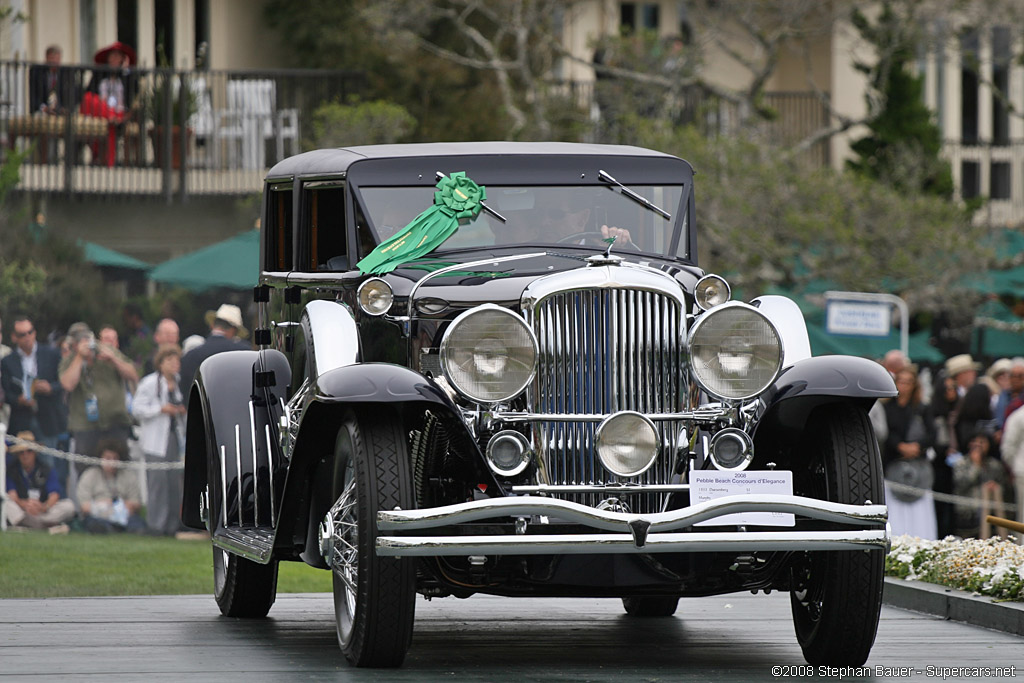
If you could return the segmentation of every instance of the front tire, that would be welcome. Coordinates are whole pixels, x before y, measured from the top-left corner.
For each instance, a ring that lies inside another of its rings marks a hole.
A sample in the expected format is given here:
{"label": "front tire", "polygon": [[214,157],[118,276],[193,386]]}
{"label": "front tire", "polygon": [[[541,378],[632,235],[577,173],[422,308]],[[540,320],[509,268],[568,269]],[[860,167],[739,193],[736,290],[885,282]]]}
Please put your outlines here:
{"label": "front tire", "polygon": [[266,616],[275,601],[278,571],[278,561],[272,560],[268,565],[262,565],[240,557],[214,546],[213,553],[215,599],[223,615],[232,617],[253,618],[261,618]]}
{"label": "front tire", "polygon": [[[791,602],[795,631],[806,661],[813,665],[862,666],[867,659],[876,635],[882,601],[884,554],[880,549],[865,550],[808,552],[794,566]],[[847,504],[885,503],[881,462],[876,439],[867,414],[862,408],[845,405],[832,405],[817,409],[808,420],[810,432],[804,448],[812,477],[806,495]]]}
{"label": "front tire", "polygon": [[415,567],[411,559],[378,557],[375,550],[377,537],[376,514],[381,509],[415,508],[405,435],[398,416],[388,411],[377,411],[373,414],[349,412],[343,420],[336,440],[334,488],[335,501],[325,521],[326,532],[332,540],[331,557],[336,624],[339,644],[346,657],[353,665],[361,667],[396,667],[401,665],[411,642],[415,607]]}
{"label": "front tire", "polygon": [[672,596],[634,596],[632,597],[622,597],[622,603],[628,616],[649,618],[654,617],[670,617],[676,612],[679,598]]}

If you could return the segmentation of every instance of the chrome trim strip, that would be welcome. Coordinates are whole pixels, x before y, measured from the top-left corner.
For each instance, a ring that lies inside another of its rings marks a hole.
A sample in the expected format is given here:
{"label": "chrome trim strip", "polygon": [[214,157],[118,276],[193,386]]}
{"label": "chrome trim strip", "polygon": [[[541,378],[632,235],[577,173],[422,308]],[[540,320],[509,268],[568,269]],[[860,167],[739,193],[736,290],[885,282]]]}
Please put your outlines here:
{"label": "chrome trim strip", "polygon": [[720,551],[743,552],[789,550],[799,551],[822,550],[886,549],[890,542],[888,531],[882,529],[869,531],[747,532],[718,532],[651,534],[647,536],[643,546],[637,547],[632,534],[513,535],[488,537],[477,536],[433,537],[378,537],[376,547],[377,556],[428,556],[574,554],[647,554],[677,552],[713,552]]}
{"label": "chrome trim strip", "polygon": [[[534,413],[496,410],[488,412],[493,419],[515,423],[548,422],[601,422],[614,412],[594,414],[590,413]],[[651,421],[686,421],[707,422],[732,417],[731,409],[718,407],[672,413],[639,413]]]}
{"label": "chrome trim strip", "polygon": [[252,448],[254,500],[254,525],[259,525],[258,484],[258,475],[257,477],[258,467],[255,419],[254,410],[254,404],[252,400],[249,401],[250,427],[251,443]]}
{"label": "chrome trim strip", "polygon": [[627,482],[619,484],[589,485],[529,485],[513,486],[511,489],[513,493],[522,494],[547,494],[554,495],[576,493],[594,493],[598,494],[617,493],[664,493],[689,491],[690,484],[632,484]]}
{"label": "chrome trim strip", "polygon": [[243,526],[242,513],[242,504],[241,475],[242,471],[241,464],[240,441],[240,425],[236,423],[235,428],[236,464],[236,494],[238,502],[238,523],[240,527]]}
{"label": "chrome trim strip", "polygon": [[222,483],[221,487],[222,491],[222,522],[224,527],[227,527],[228,522],[227,515],[227,490],[226,467],[226,446],[221,444],[221,449],[220,460]]}
{"label": "chrome trim strip", "polygon": [[887,506],[878,504],[862,505],[842,504],[800,496],[768,494],[726,496],[683,508],[659,513],[623,513],[604,510],[569,501],[543,497],[519,496],[489,499],[433,508],[410,510],[382,510],[377,513],[379,530],[418,530],[505,516],[545,515],[606,530],[630,531],[630,522],[643,521],[649,523],[651,532],[684,529],[698,523],[732,513],[771,512],[790,513],[820,520],[848,524],[884,524],[887,519]]}
{"label": "chrome trim strip", "polygon": [[268,468],[270,488],[270,508],[271,526],[276,526],[275,515],[275,507],[274,468],[271,436],[269,424],[265,424],[265,432],[268,451]]}

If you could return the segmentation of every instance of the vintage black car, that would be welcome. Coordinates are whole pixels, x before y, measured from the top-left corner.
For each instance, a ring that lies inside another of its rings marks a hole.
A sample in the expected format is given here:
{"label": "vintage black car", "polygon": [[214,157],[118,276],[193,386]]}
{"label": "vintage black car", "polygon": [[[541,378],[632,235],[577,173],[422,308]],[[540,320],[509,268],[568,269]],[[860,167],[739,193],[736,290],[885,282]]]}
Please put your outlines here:
{"label": "vintage black car", "polygon": [[[338,640],[347,659],[359,666],[399,666],[411,644],[415,596],[582,596],[620,598],[628,615],[659,618],[674,614],[679,598],[743,591],[789,591],[797,637],[808,662],[860,666],[872,647],[879,617],[884,557],[889,541],[879,453],[867,412],[877,399],[896,395],[888,372],[869,360],[843,356],[812,357],[803,316],[792,301],[779,295],[734,302],[726,281],[698,267],[693,169],[680,158],[640,148],[581,144],[492,142],[354,147],[307,152],[281,162],[268,173],[263,198],[255,351],[224,352],[203,362],[189,396],[183,520],[212,534],[216,600],[225,616],[262,617],[275,601],[278,561],[299,561],[332,571]],[[449,234],[423,228],[426,215],[448,223]]]}

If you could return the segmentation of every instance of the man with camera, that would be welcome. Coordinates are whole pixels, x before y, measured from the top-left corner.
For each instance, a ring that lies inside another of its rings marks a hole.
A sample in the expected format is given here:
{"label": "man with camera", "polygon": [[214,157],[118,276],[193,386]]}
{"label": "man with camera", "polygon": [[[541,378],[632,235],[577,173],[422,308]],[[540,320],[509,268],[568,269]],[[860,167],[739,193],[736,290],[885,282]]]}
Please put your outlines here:
{"label": "man with camera", "polygon": [[137,383],[138,379],[137,371],[129,359],[115,348],[98,342],[88,324],[79,322],[72,325],[67,332],[71,338],[73,352],[62,360],[59,371],[60,384],[68,394],[68,427],[75,441],[74,450],[78,453],[95,457],[97,444],[102,439],[109,438],[127,440],[130,436],[131,422],[125,400],[125,382]]}

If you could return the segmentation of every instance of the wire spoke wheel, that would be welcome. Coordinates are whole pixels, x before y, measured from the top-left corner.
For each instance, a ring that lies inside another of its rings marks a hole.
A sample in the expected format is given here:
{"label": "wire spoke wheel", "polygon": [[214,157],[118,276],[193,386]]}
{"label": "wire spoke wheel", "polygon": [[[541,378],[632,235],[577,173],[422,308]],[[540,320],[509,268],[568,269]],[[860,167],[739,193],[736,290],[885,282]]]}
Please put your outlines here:
{"label": "wire spoke wheel", "polygon": [[406,439],[400,418],[386,411],[377,411],[372,414],[349,412],[342,421],[336,442],[333,486],[335,501],[322,523],[321,538],[327,541],[326,551],[332,572],[336,626],[339,645],[351,664],[362,667],[395,667],[401,664],[411,642],[416,581],[414,560],[403,558],[381,558],[376,555],[377,532],[376,521],[377,511],[415,508]]}

